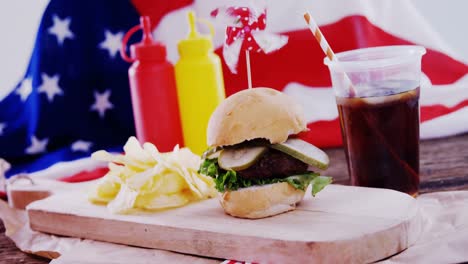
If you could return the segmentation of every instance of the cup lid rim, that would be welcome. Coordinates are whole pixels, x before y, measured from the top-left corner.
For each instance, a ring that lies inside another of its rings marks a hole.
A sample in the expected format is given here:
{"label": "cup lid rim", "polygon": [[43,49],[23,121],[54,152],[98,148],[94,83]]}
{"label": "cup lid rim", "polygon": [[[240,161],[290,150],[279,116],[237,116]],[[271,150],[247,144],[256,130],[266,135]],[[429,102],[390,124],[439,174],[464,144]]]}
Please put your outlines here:
{"label": "cup lid rim", "polygon": [[[335,70],[346,71],[357,71],[371,69],[382,68],[402,64],[415,59],[420,59],[420,57],[426,53],[426,49],[422,46],[414,45],[395,45],[393,46],[382,46],[357,49],[342,52],[334,54],[338,60],[331,60],[327,57],[324,58],[324,64]],[[359,58],[360,55],[365,55],[380,54],[384,52],[389,53],[389,57],[378,58],[374,59],[364,58],[352,60],[346,60],[346,58],[353,58],[351,57]]]}

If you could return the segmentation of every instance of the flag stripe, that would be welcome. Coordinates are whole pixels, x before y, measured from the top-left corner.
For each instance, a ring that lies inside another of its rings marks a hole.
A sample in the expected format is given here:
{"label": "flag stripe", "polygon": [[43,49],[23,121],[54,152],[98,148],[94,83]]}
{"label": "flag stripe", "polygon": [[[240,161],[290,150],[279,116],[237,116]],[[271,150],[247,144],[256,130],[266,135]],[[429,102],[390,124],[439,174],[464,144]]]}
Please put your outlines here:
{"label": "flag stripe", "polygon": [[132,3],[138,11],[140,15],[150,16],[152,25],[154,28],[158,26],[162,18],[167,14],[193,4],[193,0],[175,0],[160,2],[162,1],[144,0],[131,0]]}
{"label": "flag stripe", "polygon": [[459,134],[463,133],[468,131],[468,107],[465,107],[457,111],[432,119],[421,124],[420,131],[421,129],[421,139],[436,138]]}
{"label": "flag stripe", "polygon": [[441,105],[421,106],[421,121],[423,122],[428,121],[441,116],[454,112],[468,106],[468,99],[463,101],[452,107],[447,107],[443,105]]}
{"label": "flag stripe", "polygon": [[[328,69],[323,64],[323,53],[308,30],[300,30],[293,32],[288,32],[289,42],[284,48],[268,56],[261,54],[252,54],[251,58],[252,64],[252,75],[254,86],[266,86],[275,88],[280,90],[291,82],[297,82],[309,86],[331,86]],[[332,25],[323,26],[322,30],[337,52],[348,50],[358,47],[365,47],[385,45],[403,45],[414,44],[391,35],[372,25],[365,17],[359,16],[347,17]],[[468,67],[462,63],[429,48],[423,60],[423,70],[434,84],[447,84],[455,82],[468,73]],[[245,58],[240,57],[237,75],[231,74],[224,64],[223,72],[225,73],[226,90],[229,95],[245,87]],[[353,32],[357,27],[361,33],[370,36],[369,38],[356,40]],[[221,49],[217,49],[215,53],[222,54]],[[295,63],[283,63],[286,61]]]}

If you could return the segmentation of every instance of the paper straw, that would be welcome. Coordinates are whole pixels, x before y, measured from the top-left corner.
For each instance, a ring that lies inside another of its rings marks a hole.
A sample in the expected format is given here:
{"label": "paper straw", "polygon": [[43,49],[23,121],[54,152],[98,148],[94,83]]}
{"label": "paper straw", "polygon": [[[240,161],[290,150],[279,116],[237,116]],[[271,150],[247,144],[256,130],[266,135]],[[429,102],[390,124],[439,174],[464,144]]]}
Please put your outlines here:
{"label": "paper straw", "polygon": [[[327,41],[323,35],[317,24],[310,14],[309,12],[305,12],[303,16],[308,26],[315,38],[319,44],[322,50],[331,61],[339,62],[338,61],[338,60]],[[350,88],[350,95],[353,96],[356,94],[355,89],[348,75],[343,70],[345,84]]]}
{"label": "paper straw", "polygon": [[252,89],[252,84],[251,71],[250,58],[249,51],[247,50],[245,51],[246,55],[246,59],[247,71],[248,85],[248,89]]}

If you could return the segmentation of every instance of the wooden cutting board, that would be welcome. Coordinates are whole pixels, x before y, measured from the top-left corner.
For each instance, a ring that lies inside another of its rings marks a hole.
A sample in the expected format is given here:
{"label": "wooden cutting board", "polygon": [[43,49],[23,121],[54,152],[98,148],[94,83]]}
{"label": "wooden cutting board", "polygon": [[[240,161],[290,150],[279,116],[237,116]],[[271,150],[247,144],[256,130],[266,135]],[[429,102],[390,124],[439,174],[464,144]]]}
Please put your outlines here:
{"label": "wooden cutting board", "polygon": [[415,199],[405,194],[390,190],[331,185],[313,198],[308,194],[297,210],[276,216],[257,220],[238,219],[225,215],[216,199],[207,200],[184,207],[160,212],[142,212],[135,215],[113,215],[103,206],[93,205],[86,200],[85,192],[81,190],[53,195],[46,199],[34,202],[27,207],[31,229],[54,234],[91,239],[150,248],[154,248],[211,257],[265,263],[309,263],[315,261],[322,263],[343,262],[363,263],[376,261],[400,252],[415,242],[422,229],[422,219],[419,208]]}

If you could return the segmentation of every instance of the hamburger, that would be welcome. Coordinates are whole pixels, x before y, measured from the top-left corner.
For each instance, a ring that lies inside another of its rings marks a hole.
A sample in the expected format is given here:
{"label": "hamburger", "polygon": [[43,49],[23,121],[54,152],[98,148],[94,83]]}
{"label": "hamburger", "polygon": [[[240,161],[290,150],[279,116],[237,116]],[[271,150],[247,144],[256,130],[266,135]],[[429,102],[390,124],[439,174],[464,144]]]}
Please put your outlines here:
{"label": "hamburger", "polygon": [[243,218],[261,218],[275,215],[295,209],[297,204],[302,200],[310,184],[313,196],[331,182],[331,178],[322,176],[313,170],[328,168],[329,158],[322,150],[296,137],[299,133],[307,130],[304,114],[300,105],[287,95],[271,88],[254,88],[236,93],[225,100],[215,109],[209,121],[207,131],[207,142],[210,147],[202,156],[203,160],[199,172],[212,177],[219,192],[220,203],[226,213],[233,216]]}

